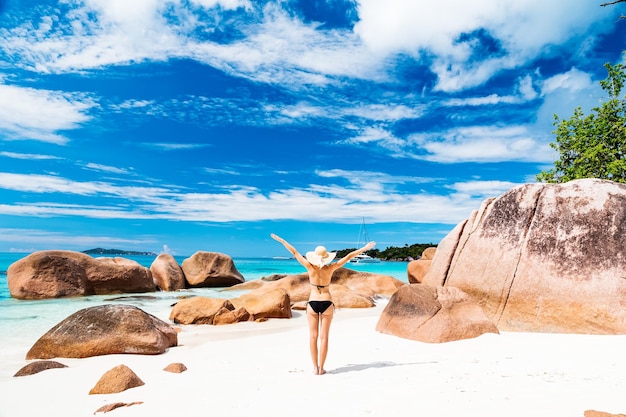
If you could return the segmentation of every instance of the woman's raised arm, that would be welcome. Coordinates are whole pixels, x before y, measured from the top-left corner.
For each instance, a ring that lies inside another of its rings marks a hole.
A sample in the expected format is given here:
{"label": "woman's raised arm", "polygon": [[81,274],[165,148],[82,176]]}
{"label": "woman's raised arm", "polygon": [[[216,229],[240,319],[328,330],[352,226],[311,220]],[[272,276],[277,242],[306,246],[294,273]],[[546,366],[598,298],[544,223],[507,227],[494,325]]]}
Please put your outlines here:
{"label": "woman's raised arm", "polygon": [[306,259],[306,258],[301,255],[293,246],[284,239],[273,233],[270,236],[275,240],[282,244],[295,258],[297,261],[307,268],[311,265],[310,264]]}

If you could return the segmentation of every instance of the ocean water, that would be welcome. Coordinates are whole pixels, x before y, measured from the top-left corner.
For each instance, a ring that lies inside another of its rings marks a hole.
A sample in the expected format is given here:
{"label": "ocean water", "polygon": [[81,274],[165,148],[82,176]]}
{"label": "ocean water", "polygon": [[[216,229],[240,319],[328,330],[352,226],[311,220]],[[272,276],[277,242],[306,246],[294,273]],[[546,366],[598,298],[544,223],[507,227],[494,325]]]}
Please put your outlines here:
{"label": "ocean water", "polygon": [[[220,288],[205,288],[189,289],[173,292],[154,292],[138,294],[122,294],[37,300],[19,300],[10,297],[7,280],[7,270],[11,264],[28,255],[23,253],[0,253],[0,336],[0,361],[9,356],[14,356],[16,350],[24,351],[24,346],[32,346],[37,339],[59,322],[80,309],[105,304],[124,304],[133,305],[168,322],[171,307],[180,297],[194,295],[219,298],[230,298],[238,296],[242,292],[232,291],[224,291]],[[305,272],[304,268],[296,261],[292,259],[247,258],[233,258],[235,265],[247,282],[275,274],[295,274]],[[350,269],[392,276],[407,283],[406,262],[382,262],[375,264],[348,264]],[[124,256],[125,258],[132,259],[149,268],[156,256]],[[186,257],[176,257],[180,265]]]}

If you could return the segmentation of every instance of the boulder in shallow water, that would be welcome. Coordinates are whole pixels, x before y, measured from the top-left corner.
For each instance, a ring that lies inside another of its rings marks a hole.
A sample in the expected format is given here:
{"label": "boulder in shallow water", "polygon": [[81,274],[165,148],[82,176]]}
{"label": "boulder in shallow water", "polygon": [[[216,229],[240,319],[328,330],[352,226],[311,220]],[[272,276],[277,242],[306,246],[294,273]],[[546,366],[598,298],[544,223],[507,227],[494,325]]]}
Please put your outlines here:
{"label": "boulder in shallow water", "polygon": [[12,297],[20,299],[36,299],[53,298],[99,294],[153,292],[155,288],[150,270],[142,266],[137,262],[123,258],[94,258],[81,252],[69,251],[37,251],[11,264],[7,272],[7,279],[10,292]]}
{"label": "boulder in shallow water", "polygon": [[160,254],[155,258],[150,267],[150,269],[155,285],[163,291],[175,291],[185,288],[185,277],[182,269],[173,256],[169,254]]}
{"label": "boulder in shallow water", "polygon": [[86,265],[95,261],[91,256],[82,253],[70,251],[37,251],[15,262],[8,267],[7,278],[9,290],[12,297],[20,299],[38,299],[85,295],[93,294],[93,290],[89,282]]}
{"label": "boulder in shallow water", "polygon": [[237,269],[231,257],[222,253],[198,251],[190,257],[182,261],[182,268],[186,281],[190,287],[228,287],[238,284],[243,283],[245,280],[243,276]]}

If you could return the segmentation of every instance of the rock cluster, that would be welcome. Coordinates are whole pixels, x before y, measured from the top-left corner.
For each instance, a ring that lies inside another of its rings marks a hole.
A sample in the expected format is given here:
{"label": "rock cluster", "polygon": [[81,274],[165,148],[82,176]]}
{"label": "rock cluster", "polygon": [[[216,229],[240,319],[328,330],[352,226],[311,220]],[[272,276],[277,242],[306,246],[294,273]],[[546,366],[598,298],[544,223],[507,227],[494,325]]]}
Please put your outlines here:
{"label": "rock cluster", "polygon": [[[271,318],[292,318],[292,309],[305,309],[311,289],[307,274],[273,276],[270,281],[256,280],[229,287],[223,291],[244,290],[250,291],[236,298],[224,299],[196,297],[179,301],[171,311],[170,318],[173,322],[183,324],[226,324],[244,321],[259,321]],[[379,295],[390,296],[405,283],[392,277],[340,268],[333,276],[330,289],[335,305],[340,308],[366,308],[375,306],[374,297]]]}
{"label": "rock cluster", "polygon": [[225,287],[245,282],[244,278],[235,266],[231,257],[220,253],[199,251],[183,261],[181,267],[171,255],[161,254],[153,262],[150,268],[144,267],[137,262],[123,258],[94,258],[81,252],[53,250],[35,252],[13,263],[7,271],[7,280],[11,296],[20,299],[39,299],[104,294],[152,292],[157,290],[174,291],[189,287]]}
{"label": "rock cluster", "polygon": [[124,292],[129,293],[154,291],[155,287],[149,270],[138,263],[131,260],[120,258],[94,258],[81,252],[67,251],[39,251],[31,254],[11,264],[7,272],[8,285],[12,297],[20,299],[37,299]]}

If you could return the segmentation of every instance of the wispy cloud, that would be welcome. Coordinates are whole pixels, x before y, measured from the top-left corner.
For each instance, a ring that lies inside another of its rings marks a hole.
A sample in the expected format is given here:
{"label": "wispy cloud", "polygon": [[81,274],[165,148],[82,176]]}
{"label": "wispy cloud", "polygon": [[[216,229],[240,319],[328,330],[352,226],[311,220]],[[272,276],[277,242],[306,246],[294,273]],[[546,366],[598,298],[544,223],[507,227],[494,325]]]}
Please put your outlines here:
{"label": "wispy cloud", "polygon": [[[354,30],[369,48],[385,56],[397,53],[407,53],[417,57],[424,55],[433,57],[430,69],[439,77],[435,90],[450,92],[459,91],[481,84],[502,70],[521,66],[527,61],[542,54],[547,46],[573,41],[576,33],[584,33],[586,28],[595,23],[588,17],[601,15],[611,21],[611,10],[600,10],[598,3],[554,1],[547,3],[533,0],[515,1],[500,3],[487,0],[468,2],[461,0],[444,0],[435,7],[427,2],[416,2],[412,0],[393,0],[383,3],[376,0],[360,0],[358,7],[360,20]],[[572,48],[581,47],[586,43],[579,40],[577,44],[573,43]]]}
{"label": "wispy cloud", "polygon": [[[520,66],[527,60],[541,55],[547,46],[567,42],[576,34],[595,22],[588,17],[602,15],[610,20],[611,12],[594,3],[554,1],[549,4],[528,0],[498,4],[485,0],[469,4],[461,0],[447,0],[438,7],[411,0],[393,0],[384,4],[376,0],[359,0],[356,4],[358,21],[353,31],[347,29],[319,30],[319,24],[302,22],[282,2],[214,1],[191,2],[196,8],[184,8],[176,2],[137,1],[130,6],[118,0],[100,1],[92,0],[64,14],[61,9],[48,9],[51,14],[4,32],[5,51],[26,58],[20,62],[37,71],[72,71],[146,60],[162,61],[171,58],[189,57],[236,75],[271,84],[278,82],[297,91],[307,85],[322,85],[335,82],[338,77],[389,81],[389,58],[403,53],[418,59],[425,54],[432,57],[431,70],[438,76],[437,91],[457,91],[481,84],[504,69]],[[220,43],[197,34],[214,32],[217,20],[239,33],[239,37],[227,43]],[[239,15],[220,13],[240,9]]]}
{"label": "wispy cloud", "polygon": [[[71,234],[64,232],[55,232],[47,230],[31,229],[0,228],[0,242],[4,242],[22,245],[31,245],[34,247],[40,247],[48,248],[57,246],[60,247],[66,247],[68,241],[72,241],[74,245],[78,247],[82,246],[86,249],[94,247],[109,247],[117,245],[134,245],[138,246],[147,245],[153,245],[156,241],[152,238],[148,237],[128,238],[107,236],[91,235],[81,235]],[[14,248],[14,252],[32,252],[34,248],[25,249],[21,249]]]}
{"label": "wispy cloud", "polygon": [[23,153],[9,152],[4,151],[0,152],[0,156],[16,159],[29,160],[51,160],[62,159],[61,157],[50,155]]}
{"label": "wispy cloud", "polygon": [[212,146],[208,144],[196,143],[174,143],[176,142],[169,143],[165,143],[155,142],[153,143],[145,142],[141,144],[142,146],[157,149],[163,151],[168,151],[191,150],[204,148]]}
{"label": "wispy cloud", "polygon": [[33,140],[63,145],[69,141],[61,132],[65,130],[76,129],[91,119],[87,111],[95,105],[91,100],[81,95],[49,90],[40,90],[2,84],[0,79],[0,132],[5,140]]}
{"label": "wispy cloud", "polygon": [[110,166],[100,164],[92,163],[86,163],[83,167],[86,169],[94,171],[105,172],[119,174],[128,174],[132,172],[129,169]]}
{"label": "wispy cloud", "polygon": [[477,162],[527,161],[525,162],[549,161],[552,153],[547,143],[538,141],[526,126],[475,126],[428,134],[416,134],[411,136],[406,156],[442,163]]}
{"label": "wispy cloud", "polygon": [[[367,217],[375,221],[415,221],[447,223],[455,223],[461,220],[486,197],[485,192],[504,189],[505,183],[487,182],[479,193],[481,182],[475,181],[465,187],[458,183],[447,196],[424,193],[405,193],[394,190],[398,184],[425,183],[433,179],[397,177],[375,172],[334,170],[318,172],[319,178],[345,180],[350,184],[312,184],[306,188],[277,189],[268,193],[249,186],[232,186],[220,193],[183,192],[157,187],[131,187],[105,182],[79,182],[52,176],[7,174],[0,174],[0,188],[39,194],[58,194],[98,197],[102,203],[85,205],[53,202],[43,202],[0,205],[0,214],[49,217],[54,216],[75,216],[95,218],[136,219],[158,219],[217,222],[300,219],[305,218],[310,221],[352,222],[361,217]],[[134,201],[131,208],[127,201]],[[106,206],[102,201],[109,201]]]}

